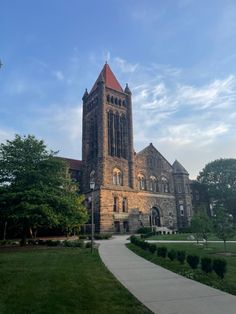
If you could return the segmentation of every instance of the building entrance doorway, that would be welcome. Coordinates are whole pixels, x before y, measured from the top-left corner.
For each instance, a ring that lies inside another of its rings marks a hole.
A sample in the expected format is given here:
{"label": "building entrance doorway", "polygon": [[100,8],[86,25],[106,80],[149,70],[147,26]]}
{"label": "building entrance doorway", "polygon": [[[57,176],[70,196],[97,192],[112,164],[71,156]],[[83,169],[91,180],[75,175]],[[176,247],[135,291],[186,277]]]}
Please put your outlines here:
{"label": "building entrance doorway", "polygon": [[120,221],[114,221],[115,234],[116,233],[120,233]]}
{"label": "building entrance doorway", "polygon": [[150,224],[151,228],[153,226],[161,227],[161,225],[160,212],[158,208],[154,207],[152,209],[151,207],[150,214]]}
{"label": "building entrance doorway", "polygon": [[123,226],[124,232],[129,232],[129,222],[127,221],[123,221]]}

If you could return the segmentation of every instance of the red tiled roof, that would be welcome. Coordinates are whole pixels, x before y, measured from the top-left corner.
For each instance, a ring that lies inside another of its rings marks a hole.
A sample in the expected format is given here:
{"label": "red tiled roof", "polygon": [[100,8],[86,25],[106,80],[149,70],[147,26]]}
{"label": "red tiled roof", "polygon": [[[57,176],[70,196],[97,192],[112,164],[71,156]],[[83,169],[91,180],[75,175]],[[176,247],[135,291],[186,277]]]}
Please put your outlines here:
{"label": "red tiled roof", "polygon": [[81,160],[77,160],[69,158],[59,157],[60,158],[64,160],[68,165],[71,170],[81,170],[82,166],[82,162]]}
{"label": "red tiled roof", "polygon": [[103,77],[105,82],[105,86],[120,92],[123,92],[123,90],[121,86],[115,76],[107,63],[106,63],[103,68],[96,81],[91,91],[92,92],[96,89],[97,85],[97,84],[101,79],[103,75]]}

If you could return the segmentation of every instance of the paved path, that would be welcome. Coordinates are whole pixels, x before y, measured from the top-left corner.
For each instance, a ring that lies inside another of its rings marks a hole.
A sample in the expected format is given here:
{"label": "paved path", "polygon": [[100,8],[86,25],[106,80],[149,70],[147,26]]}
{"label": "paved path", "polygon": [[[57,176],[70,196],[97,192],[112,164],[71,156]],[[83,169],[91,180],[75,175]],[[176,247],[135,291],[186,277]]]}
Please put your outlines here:
{"label": "paved path", "polygon": [[236,314],[236,297],[183,277],[156,265],[138,256],[124,246],[127,236],[116,236],[111,240],[101,241],[99,248],[100,255],[104,263],[107,267],[124,286],[138,299],[152,311],[159,314]]}

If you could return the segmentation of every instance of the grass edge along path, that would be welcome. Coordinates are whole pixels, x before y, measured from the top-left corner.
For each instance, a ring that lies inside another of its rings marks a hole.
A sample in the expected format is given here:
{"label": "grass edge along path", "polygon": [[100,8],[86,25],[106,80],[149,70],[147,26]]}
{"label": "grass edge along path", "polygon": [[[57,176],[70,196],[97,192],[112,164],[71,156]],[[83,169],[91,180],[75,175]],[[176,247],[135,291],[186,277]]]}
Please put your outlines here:
{"label": "grass edge along path", "polygon": [[90,249],[72,248],[31,248],[22,250],[0,251],[0,276],[1,280],[0,291],[0,314],[24,314],[28,313],[32,314],[47,313],[73,314],[82,313],[101,314],[110,313],[131,313],[149,314],[153,313],[142,304],[125,288],[118,281],[109,271],[102,262],[96,249],[92,255]]}
{"label": "grass edge along path", "polygon": [[[202,283],[217,289],[236,295],[236,274],[235,270],[236,266],[236,255],[233,259],[229,264],[229,258],[222,257],[227,260],[228,266],[227,264],[228,270],[223,280],[219,278],[216,274],[212,273],[208,274],[205,273],[199,269],[193,271],[190,267],[186,261],[182,266],[177,260],[171,261],[168,257],[164,258],[143,249],[131,243],[125,245],[136,254],[155,264],[188,278]],[[197,247],[191,244],[185,243],[177,243],[179,244],[171,243],[160,243],[159,246],[162,247],[164,246],[168,248],[168,250],[174,249],[181,250],[185,250],[186,254],[195,254],[200,256],[209,256],[209,254],[211,258],[220,258],[220,256],[213,256],[211,249],[210,247],[207,251],[201,251],[201,255],[195,250],[201,250],[201,247],[197,248]],[[188,247],[190,248],[188,252]],[[216,246],[216,244],[213,245]]]}

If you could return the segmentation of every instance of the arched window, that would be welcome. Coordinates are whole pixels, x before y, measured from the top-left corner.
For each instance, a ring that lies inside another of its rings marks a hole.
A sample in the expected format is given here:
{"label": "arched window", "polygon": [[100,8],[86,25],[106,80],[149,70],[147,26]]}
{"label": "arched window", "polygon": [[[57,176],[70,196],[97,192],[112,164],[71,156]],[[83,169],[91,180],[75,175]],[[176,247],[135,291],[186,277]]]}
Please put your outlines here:
{"label": "arched window", "polygon": [[117,106],[118,102],[118,99],[116,97],[115,99],[115,103]]}
{"label": "arched window", "polygon": [[122,211],[124,212],[128,212],[127,200],[128,199],[124,197],[122,201]]}
{"label": "arched window", "polygon": [[151,176],[150,179],[149,183],[149,187],[150,191],[155,192],[159,191],[158,190],[157,185],[157,180],[155,176]]}
{"label": "arched window", "polygon": [[169,193],[169,183],[167,179],[168,178],[162,177],[161,181],[162,183],[162,191],[165,193]]}
{"label": "arched window", "polygon": [[151,207],[150,214],[150,225],[151,227],[155,226],[160,227],[161,225],[161,221],[160,212],[158,208],[154,207],[152,209]]}
{"label": "arched window", "polygon": [[108,93],[107,97],[107,101],[109,104],[110,100],[110,95]]}
{"label": "arched window", "polygon": [[114,99],[112,95],[111,97],[111,103],[113,104],[114,103]]}
{"label": "arched window", "polygon": [[95,182],[95,170],[92,170],[90,174],[90,182]]}
{"label": "arched window", "polygon": [[123,99],[122,104],[125,108],[126,104],[125,99],[124,101]]}
{"label": "arched window", "polygon": [[121,106],[121,99],[119,99],[119,103],[118,101],[119,106]]}
{"label": "arched window", "polygon": [[139,174],[138,177],[138,181],[139,189],[141,190],[145,190],[146,186],[146,182],[145,177],[143,174]]}
{"label": "arched window", "polygon": [[121,170],[117,168],[114,168],[113,171],[113,184],[116,185],[123,185],[123,178]]}

